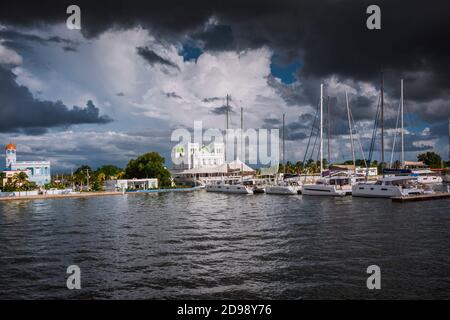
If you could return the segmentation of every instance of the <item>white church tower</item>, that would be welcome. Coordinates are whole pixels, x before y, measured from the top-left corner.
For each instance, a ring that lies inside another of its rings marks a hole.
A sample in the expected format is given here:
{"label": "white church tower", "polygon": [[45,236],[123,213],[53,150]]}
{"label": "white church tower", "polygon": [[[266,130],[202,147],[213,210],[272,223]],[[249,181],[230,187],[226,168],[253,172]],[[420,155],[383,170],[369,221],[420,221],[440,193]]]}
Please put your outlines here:
{"label": "white church tower", "polygon": [[12,165],[14,165],[16,162],[16,145],[15,145],[11,143],[6,146],[6,168],[7,168],[11,169]]}

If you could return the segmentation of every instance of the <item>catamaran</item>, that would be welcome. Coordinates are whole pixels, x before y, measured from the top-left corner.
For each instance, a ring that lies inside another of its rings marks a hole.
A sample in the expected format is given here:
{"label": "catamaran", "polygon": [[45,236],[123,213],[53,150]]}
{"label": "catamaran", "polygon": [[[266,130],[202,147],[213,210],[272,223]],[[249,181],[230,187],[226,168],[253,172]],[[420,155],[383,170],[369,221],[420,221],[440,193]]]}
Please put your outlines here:
{"label": "catamaran", "polygon": [[245,194],[253,194],[253,190],[252,188],[240,183],[232,184],[234,183],[230,182],[219,180],[221,181],[211,181],[211,182],[207,184],[205,188],[207,192],[220,192],[224,193]]}
{"label": "catamaran", "polygon": [[[321,84],[320,95],[320,171],[321,178],[314,184],[304,184],[302,188],[302,195],[325,196],[342,196],[351,195],[352,191],[352,184],[355,183],[355,177],[346,172],[336,172],[328,171],[328,176],[324,176],[323,159],[323,84]],[[350,114],[349,116],[349,121],[350,135],[352,131],[350,120]],[[352,141],[352,148],[353,160],[354,162],[353,138]],[[348,98],[346,93],[347,107],[348,109]]]}
{"label": "catamaran", "polygon": [[[425,193],[425,189],[419,187],[418,178],[414,176],[385,176],[385,172],[382,168],[383,172],[383,177],[374,183],[364,182],[352,186],[352,196],[357,197],[373,197],[388,198],[405,196],[422,194]],[[384,105],[383,82],[383,76],[381,82],[380,98],[381,114],[381,160],[384,164]],[[404,164],[403,130],[403,78],[401,81],[401,103],[402,125],[402,140],[401,163]],[[378,115],[378,108],[375,123],[372,139],[371,152],[369,153],[372,154],[376,133]],[[369,165],[371,160],[371,155],[369,157]]]}
{"label": "catamaran", "polygon": [[418,170],[413,170],[411,171],[411,175],[416,176],[418,179],[418,183],[423,184],[439,184],[443,182],[443,178],[432,171],[428,169],[416,169]]}
{"label": "catamaran", "polygon": [[[289,182],[285,180],[285,171],[284,174],[274,174],[275,181],[265,187],[265,194],[286,195],[294,195],[298,194],[302,186],[296,182]],[[286,168],[285,159],[285,114],[283,114],[282,129],[282,163],[284,164],[284,168]]]}
{"label": "catamaran", "polygon": [[267,194],[290,195],[295,195],[299,193],[300,193],[302,187],[301,186],[298,182],[290,182],[284,181],[274,185],[270,185],[265,188],[266,195]]}
{"label": "catamaran", "polygon": [[364,183],[358,184],[353,186],[352,191],[352,196],[357,197],[374,197],[387,198],[416,195],[424,194],[424,189],[417,187],[417,177],[407,176],[391,176],[389,177],[385,177],[380,179],[374,183]]}
{"label": "catamaran", "polygon": [[302,195],[316,195],[339,196],[344,196],[352,194],[352,186],[356,181],[357,178],[347,173],[341,172],[330,173],[330,176],[319,179],[316,184],[308,185],[303,185]]}

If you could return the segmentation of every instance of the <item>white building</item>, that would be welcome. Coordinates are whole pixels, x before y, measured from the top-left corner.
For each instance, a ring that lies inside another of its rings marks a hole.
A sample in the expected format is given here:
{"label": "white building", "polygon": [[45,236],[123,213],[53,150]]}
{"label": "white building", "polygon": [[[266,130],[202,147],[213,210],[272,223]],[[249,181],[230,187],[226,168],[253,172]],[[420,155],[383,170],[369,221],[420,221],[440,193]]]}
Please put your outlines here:
{"label": "white building", "polygon": [[50,161],[17,161],[16,158],[17,157],[16,150],[16,145],[11,143],[6,146],[6,167],[4,171],[7,177],[12,175],[10,173],[26,172],[29,181],[34,182],[38,185],[42,186],[43,185],[51,182],[50,169]]}
{"label": "white building", "polygon": [[174,164],[173,170],[187,170],[201,168],[210,168],[220,166],[225,163],[225,151],[224,144],[215,142],[205,146],[200,147],[198,143],[188,143],[184,145],[178,145],[172,149],[172,157]]}
{"label": "white building", "polygon": [[119,191],[124,190],[143,190],[154,189],[158,188],[158,179],[154,178],[150,178],[148,179],[120,179],[115,181],[115,189]]}

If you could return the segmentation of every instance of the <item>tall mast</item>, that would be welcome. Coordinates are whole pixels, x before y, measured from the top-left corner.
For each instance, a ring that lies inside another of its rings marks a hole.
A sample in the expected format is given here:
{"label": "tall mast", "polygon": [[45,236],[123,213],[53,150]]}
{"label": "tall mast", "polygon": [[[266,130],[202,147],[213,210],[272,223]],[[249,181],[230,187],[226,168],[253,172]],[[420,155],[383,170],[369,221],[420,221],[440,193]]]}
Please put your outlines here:
{"label": "tall mast", "polygon": [[449,115],[448,122],[448,128],[449,132],[448,130],[449,136],[449,155],[448,153],[449,159],[449,163],[450,161],[450,117]]}
{"label": "tall mast", "polygon": [[320,89],[320,172],[322,176],[323,168],[323,84],[321,84]]}
{"label": "tall mast", "polygon": [[327,96],[327,114],[328,112],[327,119],[327,142],[328,154],[327,152],[328,158],[328,162],[330,165],[331,161],[331,157],[330,136],[331,136],[330,129],[330,118],[331,120],[330,113],[330,98],[331,97]]}
{"label": "tall mast", "polygon": [[[243,154],[243,121],[243,109],[241,106],[241,126],[240,139],[241,143],[240,148],[240,152],[241,162],[245,162],[244,161],[245,154],[244,156]],[[241,173],[243,170],[243,163],[241,165]]]}
{"label": "tall mast", "polygon": [[283,139],[282,143],[282,149],[283,165],[284,173],[286,173],[285,153],[285,114],[283,113],[282,135]]}
{"label": "tall mast", "polygon": [[351,144],[351,148],[353,165],[355,166],[355,158],[354,145],[353,136],[351,119],[348,98],[347,90],[345,90],[346,104],[348,117],[349,129]]}
{"label": "tall mast", "polygon": [[227,93],[226,98],[226,123],[225,140],[225,164],[227,161],[227,152],[228,138],[229,120],[229,96]]}
{"label": "tall mast", "polygon": [[382,72],[381,75],[381,163],[381,169],[384,177],[384,161],[385,163],[384,156],[384,87],[384,77]]}
{"label": "tall mast", "polygon": [[401,167],[405,166],[404,165],[404,105],[403,86],[403,77],[401,80]]}

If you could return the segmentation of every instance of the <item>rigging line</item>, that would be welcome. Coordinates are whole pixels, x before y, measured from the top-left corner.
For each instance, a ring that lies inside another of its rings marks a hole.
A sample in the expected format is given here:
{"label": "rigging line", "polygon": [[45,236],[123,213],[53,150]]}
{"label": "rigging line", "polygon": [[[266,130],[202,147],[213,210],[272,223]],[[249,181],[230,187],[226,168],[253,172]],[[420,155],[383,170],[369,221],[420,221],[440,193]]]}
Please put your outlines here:
{"label": "rigging line", "polygon": [[[376,140],[376,135],[380,116],[381,112],[380,108],[381,102],[381,97],[380,95],[378,102],[375,120],[373,129],[371,143],[369,153],[368,163],[369,167],[372,159],[375,144]],[[366,172],[368,173],[368,169]],[[367,178],[367,173],[366,176]]]}
{"label": "rigging line", "polygon": [[316,113],[314,119],[311,129],[311,130],[308,141],[303,160],[303,164],[305,165],[305,163],[310,144],[314,129],[317,120],[318,110],[319,112],[319,107],[317,107]]}
{"label": "rigging line", "polygon": [[317,106],[316,113],[314,117],[314,120],[311,129],[310,135],[308,141],[307,147],[305,151],[303,162],[303,166],[305,170],[304,182],[305,180],[306,182],[307,173],[306,164],[306,160],[310,144],[311,140],[313,134],[319,111],[319,103]]}
{"label": "rigging line", "polygon": [[363,161],[364,161],[364,166],[365,164],[366,170],[368,168],[366,159],[365,155],[361,141],[361,138],[359,132],[356,128],[356,123],[353,117],[353,115],[351,109],[348,111],[350,111],[351,123],[352,121],[354,131],[356,134],[357,139],[360,149]]}
{"label": "rigging line", "polygon": [[401,105],[399,102],[398,113],[397,111],[396,127],[395,127],[393,143],[391,154],[390,164],[390,168],[392,168],[393,160],[395,149],[396,142],[398,131],[399,119],[400,117]]}
{"label": "rigging line", "polygon": [[[314,154],[317,143],[318,137],[319,139],[319,135],[318,133],[315,137],[315,139],[311,153],[311,154],[308,160],[310,159],[314,159],[313,156],[314,158]],[[319,151],[320,153],[320,149],[319,147]]]}

